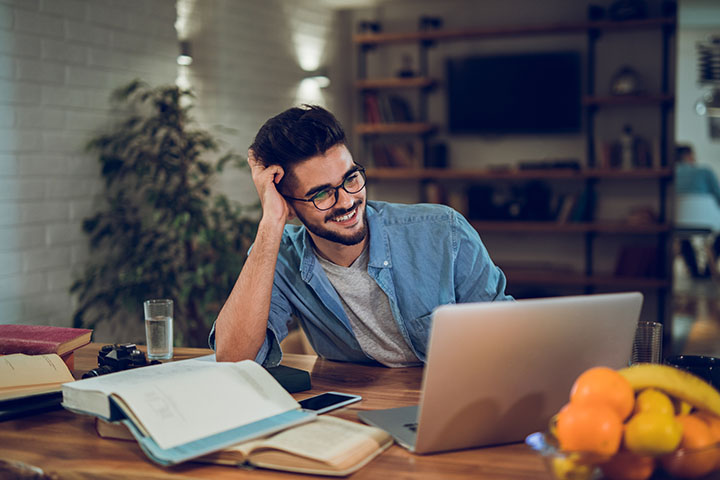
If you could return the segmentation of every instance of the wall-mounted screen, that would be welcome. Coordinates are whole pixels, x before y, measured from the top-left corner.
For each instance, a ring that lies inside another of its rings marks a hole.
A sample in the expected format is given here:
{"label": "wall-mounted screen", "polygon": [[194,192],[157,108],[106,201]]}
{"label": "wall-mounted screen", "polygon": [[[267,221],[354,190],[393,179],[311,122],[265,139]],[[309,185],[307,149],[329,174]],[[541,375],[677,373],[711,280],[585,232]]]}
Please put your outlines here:
{"label": "wall-mounted screen", "polygon": [[451,133],[558,133],[579,131],[581,126],[581,55],[576,52],[547,52],[522,54],[467,57],[447,60],[447,88],[448,128]]}

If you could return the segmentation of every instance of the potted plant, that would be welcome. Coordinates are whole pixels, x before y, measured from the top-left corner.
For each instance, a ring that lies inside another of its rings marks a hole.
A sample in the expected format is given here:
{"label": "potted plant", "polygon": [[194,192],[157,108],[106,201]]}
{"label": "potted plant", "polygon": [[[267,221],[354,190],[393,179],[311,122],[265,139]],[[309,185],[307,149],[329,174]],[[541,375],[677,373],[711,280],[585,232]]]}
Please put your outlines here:
{"label": "potted plant", "polygon": [[71,287],[71,292],[77,294],[79,302],[74,318],[74,326],[95,328],[104,322],[122,322],[123,327],[142,331],[141,303],[148,298],[171,298],[175,305],[175,344],[187,346],[207,346],[207,335],[243,264],[257,228],[256,206],[242,207],[211,191],[213,178],[229,163],[243,166],[242,158],[231,152],[218,154],[218,142],[212,135],[196,126],[190,116],[192,93],[173,85],[153,88],[137,80],[113,92],[112,99],[120,117],[111,130],[90,140],[86,148],[98,155],[105,187],[101,209],[83,222],[83,229],[89,237],[91,260],[84,273]]}

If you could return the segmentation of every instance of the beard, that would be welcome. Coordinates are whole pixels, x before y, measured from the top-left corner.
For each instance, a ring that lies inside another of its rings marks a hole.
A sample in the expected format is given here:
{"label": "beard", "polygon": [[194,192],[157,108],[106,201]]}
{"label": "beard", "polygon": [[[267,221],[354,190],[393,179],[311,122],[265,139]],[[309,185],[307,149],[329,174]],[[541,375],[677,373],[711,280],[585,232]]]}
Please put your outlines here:
{"label": "beard", "polygon": [[[333,242],[348,246],[357,245],[366,238],[368,230],[365,215],[365,206],[363,200],[358,200],[351,208],[334,210],[325,216],[324,223],[320,224],[309,221],[306,216],[296,211],[296,215],[307,229],[316,236],[324,239]],[[362,222],[359,230],[349,233],[339,232],[328,228],[324,225],[327,223],[333,224],[332,219],[350,212],[357,207],[358,212],[355,214],[360,216]]]}

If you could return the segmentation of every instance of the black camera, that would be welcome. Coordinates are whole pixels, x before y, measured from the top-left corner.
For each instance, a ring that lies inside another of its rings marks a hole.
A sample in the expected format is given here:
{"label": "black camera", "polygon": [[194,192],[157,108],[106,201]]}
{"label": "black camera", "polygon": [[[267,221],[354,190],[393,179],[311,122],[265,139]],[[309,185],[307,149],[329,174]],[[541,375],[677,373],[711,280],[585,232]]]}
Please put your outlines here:
{"label": "black camera", "polygon": [[89,378],[148,365],[160,364],[160,362],[156,360],[148,362],[144,353],[136,348],[136,344],[127,343],[125,344],[105,345],[100,350],[98,354],[98,367],[85,373],[81,378]]}

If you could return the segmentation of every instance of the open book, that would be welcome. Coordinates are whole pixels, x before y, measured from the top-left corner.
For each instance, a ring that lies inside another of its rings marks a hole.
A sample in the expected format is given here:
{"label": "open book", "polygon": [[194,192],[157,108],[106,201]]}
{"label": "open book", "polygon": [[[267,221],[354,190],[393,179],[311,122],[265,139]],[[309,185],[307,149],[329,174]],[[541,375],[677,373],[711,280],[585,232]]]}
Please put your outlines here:
{"label": "open book", "polygon": [[[270,469],[335,476],[343,476],[351,474],[364,466],[392,444],[393,440],[391,436],[381,429],[327,415],[317,417],[315,421],[292,427],[264,438],[238,444],[196,459],[199,462],[238,466],[247,465]],[[135,439],[121,422],[110,423],[97,419],[96,424],[97,433],[102,437],[129,440]]]}
{"label": "open book", "polygon": [[193,359],[133,369],[65,384],[62,387],[64,407],[75,412],[93,415],[108,420],[119,420],[126,425],[147,455],[155,462],[164,465],[174,464],[204,455],[237,443],[261,437],[315,419],[315,413],[303,411],[290,394],[261,366],[250,360],[234,363],[220,363]]}
{"label": "open book", "polygon": [[63,383],[75,381],[66,365],[57,354],[36,355],[12,354],[0,356],[0,401],[53,392],[59,392]]}

